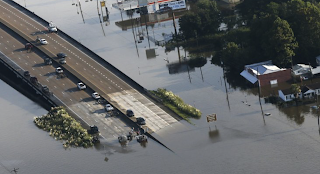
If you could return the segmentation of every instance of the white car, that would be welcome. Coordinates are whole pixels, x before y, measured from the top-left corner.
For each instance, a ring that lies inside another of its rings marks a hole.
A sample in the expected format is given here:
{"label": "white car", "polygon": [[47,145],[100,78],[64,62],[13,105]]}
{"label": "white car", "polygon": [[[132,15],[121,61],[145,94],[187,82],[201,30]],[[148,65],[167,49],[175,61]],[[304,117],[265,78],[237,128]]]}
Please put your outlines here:
{"label": "white car", "polygon": [[115,109],[109,104],[106,104],[105,108],[106,110],[107,111],[111,111]]}
{"label": "white car", "polygon": [[97,92],[93,92],[95,93],[92,93],[92,97],[95,99],[100,99],[101,98],[99,94]]}
{"label": "white car", "polygon": [[59,74],[63,73],[63,69],[61,67],[57,67],[56,69],[56,73]]}
{"label": "white car", "polygon": [[81,82],[80,81],[77,85],[78,89],[82,90],[85,89],[86,89],[86,85]]}
{"label": "white car", "polygon": [[41,39],[39,40],[42,45],[47,45],[48,43],[45,39]]}

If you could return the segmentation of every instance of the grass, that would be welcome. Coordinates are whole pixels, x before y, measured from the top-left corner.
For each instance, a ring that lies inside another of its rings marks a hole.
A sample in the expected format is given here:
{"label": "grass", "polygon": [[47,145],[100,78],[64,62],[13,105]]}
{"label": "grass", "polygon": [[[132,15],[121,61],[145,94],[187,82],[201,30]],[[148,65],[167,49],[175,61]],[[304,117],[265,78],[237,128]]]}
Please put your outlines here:
{"label": "grass", "polygon": [[191,123],[190,118],[190,117],[193,118],[199,119],[201,116],[201,111],[192,106],[183,102],[183,100],[178,96],[172,93],[172,92],[162,88],[159,88],[155,91],[151,91],[152,94],[161,99],[163,104],[169,108],[178,115],[190,123]]}

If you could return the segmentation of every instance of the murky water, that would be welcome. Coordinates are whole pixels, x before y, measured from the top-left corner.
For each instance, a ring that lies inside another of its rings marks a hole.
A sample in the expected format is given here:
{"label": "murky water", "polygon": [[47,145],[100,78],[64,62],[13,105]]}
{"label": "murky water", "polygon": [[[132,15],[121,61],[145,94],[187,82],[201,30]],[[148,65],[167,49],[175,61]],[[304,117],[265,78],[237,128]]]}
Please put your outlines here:
{"label": "murky water", "polygon": [[[262,116],[256,89],[248,90],[242,90],[224,82],[221,68],[208,63],[201,68],[192,69],[188,71],[184,66],[178,66],[174,63],[179,61],[177,50],[166,53],[164,47],[156,47],[157,58],[147,59],[145,51],[149,46],[147,38],[135,46],[132,30],[123,31],[114,23],[122,20],[119,11],[111,7],[111,1],[107,3],[110,14],[110,24],[102,28],[99,21],[96,1],[81,1],[82,18],[79,6],[71,5],[79,1],[66,0],[52,1],[31,0],[16,1],[49,21],[53,21],[61,29],[97,53],[143,86],[148,89],[165,88],[179,95],[186,102],[199,108],[203,114],[201,119],[192,121],[195,126],[182,121],[183,125],[178,128],[174,125],[158,132],[156,136],[174,152],[171,152],[151,140],[145,148],[134,142],[124,149],[115,142],[103,142],[104,146],[91,149],[78,149],[64,150],[60,142],[55,141],[44,132],[36,128],[31,121],[33,117],[46,112],[8,87],[5,91],[11,91],[13,96],[25,99],[16,101],[8,99],[9,93],[0,93],[0,102],[6,111],[2,113],[1,121],[5,126],[0,127],[2,139],[11,141],[2,141],[0,148],[0,159],[1,163],[0,172],[19,167],[20,173],[142,173],[287,173],[317,173],[320,147],[319,128],[317,122],[317,113],[308,106],[278,109],[276,106],[262,102],[262,110],[273,115],[266,117]],[[162,34],[174,32],[171,20],[163,23],[155,24],[154,31],[156,38],[161,38]],[[218,122],[207,124],[205,116],[212,113],[217,113]],[[8,133],[15,124],[19,124],[18,130]],[[154,43],[150,42],[150,48],[155,48]],[[122,17],[125,21],[128,17],[123,13]],[[154,34],[150,26],[149,34]],[[11,107],[17,112],[13,114]],[[182,49],[180,55],[185,55]],[[237,75],[235,79],[243,78]],[[175,67],[169,71],[168,67]],[[138,17],[137,13],[132,17]],[[104,161],[107,156],[108,162]]]}

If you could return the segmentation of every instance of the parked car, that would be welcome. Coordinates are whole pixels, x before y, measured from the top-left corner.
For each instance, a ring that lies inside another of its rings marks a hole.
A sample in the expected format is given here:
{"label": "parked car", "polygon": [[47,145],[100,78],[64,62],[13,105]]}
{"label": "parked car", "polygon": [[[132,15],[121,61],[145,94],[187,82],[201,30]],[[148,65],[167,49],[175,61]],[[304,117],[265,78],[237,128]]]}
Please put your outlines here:
{"label": "parked car", "polygon": [[57,54],[57,57],[60,58],[66,58],[67,56],[65,53],[61,52]]}
{"label": "parked car", "polygon": [[86,89],[86,85],[81,82],[80,81],[77,85],[77,86],[79,90],[83,90]]}
{"label": "parked car", "polygon": [[63,73],[63,69],[61,67],[57,67],[56,69],[56,73],[59,74]]}
{"label": "parked car", "polygon": [[46,58],[45,57],[44,62],[46,65],[51,65],[52,64],[52,60],[50,58]]}
{"label": "parked car", "polygon": [[136,120],[137,124],[141,125],[145,125],[146,123],[144,118],[140,117],[139,116]]}
{"label": "parked car", "polygon": [[99,130],[97,126],[95,125],[91,125],[90,128],[89,132],[90,134],[94,134],[99,133]]}
{"label": "parked car", "polygon": [[111,111],[115,109],[110,105],[112,104],[106,104],[105,108],[106,110],[107,111]]}
{"label": "parked car", "polygon": [[44,39],[39,39],[40,43],[43,45],[47,45],[49,43]]}
{"label": "parked car", "polygon": [[50,92],[48,86],[47,85],[43,85],[42,87],[42,91],[47,94]]}
{"label": "parked car", "polygon": [[66,64],[66,59],[65,58],[61,58],[59,61],[60,64]]}
{"label": "parked car", "polygon": [[99,94],[97,92],[93,92],[95,93],[92,93],[92,97],[97,100],[98,99],[100,99],[101,98]]}
{"label": "parked car", "polygon": [[29,71],[25,71],[24,74],[24,76],[29,77],[30,76],[30,72]]}
{"label": "parked car", "polygon": [[51,22],[50,21],[48,28],[48,30],[51,34],[52,32],[57,33],[58,30],[56,26]]}
{"label": "parked car", "polygon": [[126,115],[129,117],[133,117],[134,116],[134,112],[130,109],[129,108],[126,112]]}

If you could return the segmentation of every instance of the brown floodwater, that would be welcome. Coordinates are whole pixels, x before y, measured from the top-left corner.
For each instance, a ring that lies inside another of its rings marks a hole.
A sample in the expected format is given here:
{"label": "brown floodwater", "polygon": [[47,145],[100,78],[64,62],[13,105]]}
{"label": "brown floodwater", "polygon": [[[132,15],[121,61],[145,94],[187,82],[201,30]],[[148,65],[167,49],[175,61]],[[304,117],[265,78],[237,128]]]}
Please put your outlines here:
{"label": "brown floodwater", "polygon": [[[150,139],[146,145],[141,145],[135,141],[130,142],[127,146],[123,147],[115,141],[103,141],[100,146],[89,149],[76,148],[64,149],[59,141],[54,140],[45,132],[37,128],[32,121],[34,116],[39,116],[47,112],[5,84],[1,82],[0,102],[2,107],[0,134],[2,139],[0,147],[0,173],[7,173],[15,168],[19,168],[19,172],[28,174],[41,173],[67,173],[71,174],[88,173],[258,173],[317,173],[320,147],[320,137],[317,116],[317,111],[311,108],[314,104],[296,107],[281,108],[261,100],[262,105],[260,106],[256,88],[248,89],[239,84],[245,80],[239,75],[233,75],[224,81],[222,68],[210,63],[210,58],[202,68],[189,68],[183,62],[185,52],[181,49],[179,58],[177,48],[167,53],[165,47],[156,46],[150,41],[150,48],[155,48],[157,56],[153,58],[147,58],[146,54],[149,44],[146,38],[140,43],[135,45],[131,28],[125,31],[115,25],[115,22],[128,19],[127,15],[111,7],[111,2],[107,1],[107,6],[110,13],[109,22],[100,24],[97,12],[96,1],[80,1],[82,9],[83,19],[78,6],[71,4],[80,2],[75,0],[42,1],[38,0],[15,0],[48,21],[52,21],[61,29],[94,51],[147,89],[165,88],[180,96],[185,102],[198,108],[203,112],[201,119],[192,119],[192,125],[182,120],[180,125],[172,125],[153,134],[173,151],[170,151]],[[162,40],[162,33],[174,33],[172,20],[155,24],[153,29],[149,27],[149,34],[158,40]],[[217,122],[207,124],[205,116],[216,112],[218,118]],[[277,88],[262,88],[263,97],[277,92]],[[263,117],[261,110],[272,115]],[[136,28],[135,32],[145,29],[145,26]],[[140,17],[135,12],[134,17]]]}

